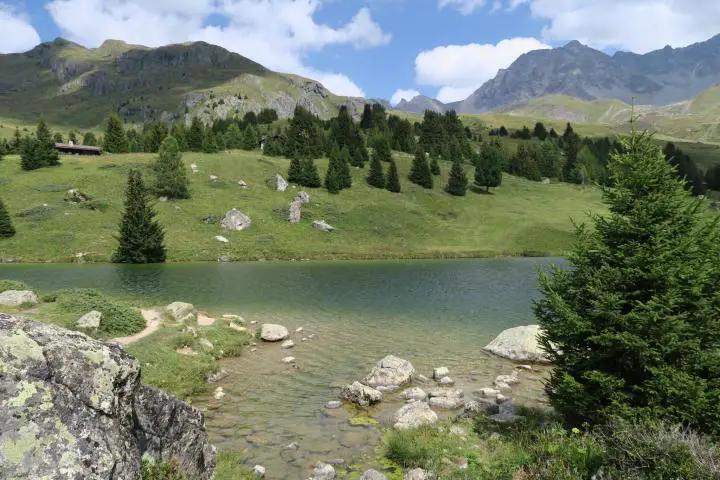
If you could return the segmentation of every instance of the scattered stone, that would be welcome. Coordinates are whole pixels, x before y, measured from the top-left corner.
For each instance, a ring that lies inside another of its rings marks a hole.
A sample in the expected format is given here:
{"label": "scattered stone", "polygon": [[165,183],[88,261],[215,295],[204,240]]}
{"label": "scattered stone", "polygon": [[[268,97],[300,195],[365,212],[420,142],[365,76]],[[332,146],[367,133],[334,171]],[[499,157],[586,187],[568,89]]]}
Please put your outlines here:
{"label": "scattered stone", "polygon": [[516,369],[511,375],[499,375],[494,381],[494,385],[501,384],[513,385],[521,383]]}
{"label": "scattered stone", "polygon": [[84,203],[92,199],[90,196],[85,194],[77,189],[69,189],[64,197],[64,201],[72,203]]}
{"label": "scattered stone", "polygon": [[0,293],[0,306],[14,307],[27,306],[35,306],[39,301],[37,295],[31,291],[9,290]]}
{"label": "scattered stone", "polygon": [[431,380],[427,377],[421,374],[414,375],[414,380],[418,383],[423,383],[423,384],[431,382],[429,381]]}
{"label": "scattered stone", "polygon": [[501,393],[499,390],[491,388],[482,388],[476,391],[475,392],[475,393],[482,397],[488,397],[486,398],[494,397]]}
{"label": "scattered stone", "polygon": [[326,404],[326,408],[329,409],[338,409],[342,407],[342,402],[335,400],[334,401],[330,401]]}
{"label": "scattered stone", "polygon": [[208,339],[204,338],[200,338],[198,342],[200,346],[207,350],[212,350],[214,349],[214,345]]}
{"label": "scattered stone", "polygon": [[274,186],[277,192],[278,191],[283,192],[287,190],[288,186],[288,184],[286,180],[279,174],[277,174],[274,181]]}
{"label": "scattered stone", "polygon": [[463,470],[467,470],[468,468],[468,459],[465,457],[458,457],[460,458],[456,458],[454,463],[458,469]]}
{"label": "scattered stone", "polygon": [[249,188],[248,184],[243,180],[242,179],[237,182],[240,187],[245,189]]}
{"label": "scattered stone", "polygon": [[238,315],[232,314],[226,314],[222,315],[222,319],[233,321],[244,325],[246,322],[244,318]]}
{"label": "scattered stone", "polygon": [[496,395],[496,401],[498,404],[502,404],[507,402],[510,401],[510,398],[500,393]]}
{"label": "scattered stone", "polygon": [[443,386],[451,386],[455,384],[455,382],[451,377],[447,376],[441,378],[438,383]]}
{"label": "scattered stone", "polygon": [[249,323],[252,325],[254,325],[258,323],[258,322],[254,320]]}
{"label": "scattered stone", "polygon": [[310,339],[312,339],[316,338],[316,334],[311,334],[307,337]]}
{"label": "scattered stone", "polygon": [[249,350],[253,353],[256,352],[257,352],[257,348],[253,347]]}
{"label": "scattered stone", "polygon": [[252,223],[251,219],[247,215],[240,211],[235,208],[233,208],[224,215],[220,222],[222,227],[229,230],[240,231],[244,230],[250,227]]}
{"label": "scattered stone", "polygon": [[232,262],[232,257],[231,257],[227,255],[222,255],[218,257],[218,262],[221,263],[228,263]]}
{"label": "scattered stone", "polygon": [[439,388],[430,389],[427,393],[430,398],[439,398],[443,397],[448,398],[464,398],[464,393],[461,389],[456,389],[450,388],[443,387]]}
{"label": "scattered stone", "polygon": [[159,196],[159,201],[163,203],[167,202],[168,201],[168,197],[164,196],[160,197]]}
{"label": "scattered stone", "polygon": [[310,195],[306,192],[304,191],[300,191],[296,197],[296,199],[300,200],[302,204],[309,204],[311,199]]}
{"label": "scattered stone", "polygon": [[429,406],[435,408],[452,410],[462,408],[464,405],[464,401],[462,398],[446,397],[431,397],[428,402]]}
{"label": "scattered stone", "polygon": [[253,468],[253,475],[257,478],[264,478],[266,470],[264,466],[259,465],[255,465]]}
{"label": "scattered stone", "polygon": [[288,364],[294,363],[296,361],[295,357],[289,356],[288,357],[284,357],[282,360],[283,363]]}
{"label": "scattered stone", "polygon": [[313,480],[333,480],[336,478],[336,474],[335,470],[333,466],[322,462],[318,462],[313,472]]}
{"label": "scattered stone", "polygon": [[416,401],[405,405],[398,410],[392,417],[393,427],[398,430],[404,430],[419,427],[423,425],[433,424],[438,421],[438,417],[436,413],[432,411],[430,407],[425,402]]}
{"label": "scattered stone", "polygon": [[336,229],[334,227],[330,225],[324,220],[315,220],[317,221],[313,221],[312,226],[316,229],[325,232],[332,232]]}
{"label": "scattered stone", "polygon": [[199,168],[198,168],[197,164],[193,163],[191,165],[191,169],[194,175],[195,174],[199,172]]}
{"label": "scattered stone", "polygon": [[210,175],[209,178],[209,180],[215,182],[219,180],[219,177],[215,175]]}
{"label": "scattered stone", "polygon": [[230,243],[230,240],[223,236],[216,236],[215,239],[220,242],[225,243]]}
{"label": "scattered stone", "polygon": [[435,368],[433,371],[433,379],[438,380],[439,380],[449,375],[449,369],[446,367],[438,367],[440,368]]}
{"label": "scattered stone", "polygon": [[386,476],[380,472],[376,470],[372,469],[365,471],[361,477],[360,476],[360,480],[388,480]]}
{"label": "scattered stone", "polygon": [[409,361],[390,355],[380,361],[373,369],[368,376],[366,376],[362,382],[371,387],[395,385],[399,386],[410,382],[415,370],[413,366]]}
{"label": "scattered stone", "polygon": [[530,365],[520,365],[516,366],[516,369],[529,371],[533,371],[534,370],[532,366]]}
{"label": "scattered stone", "polygon": [[293,442],[285,447],[284,446],[284,450],[297,450],[299,449],[299,445],[297,442]]}
{"label": "scattered stone", "polygon": [[540,325],[531,325],[512,328],[504,331],[483,349],[501,357],[521,362],[549,363],[549,359],[541,348],[537,338],[540,331]]}
{"label": "scattered stone", "polygon": [[304,337],[300,340],[303,342],[309,341],[308,340],[308,338]]}
{"label": "scattered stone", "polygon": [[182,302],[173,302],[165,307],[165,311],[170,318],[175,322],[183,324],[196,321],[197,313],[193,304]]}
{"label": "scattered stone", "polygon": [[490,415],[498,414],[500,410],[498,404],[488,399],[483,399],[479,401],[474,400],[465,402],[463,410],[456,418],[461,419],[475,418],[480,412],[484,412]]}
{"label": "scattered stone", "polygon": [[466,432],[464,428],[458,425],[452,425],[449,431],[450,435],[457,436],[465,436]]}
{"label": "scattered stone", "polygon": [[209,374],[206,378],[207,383],[212,384],[216,383],[220,381],[229,376],[229,374],[223,369],[222,369],[217,372]]}
{"label": "scattered stone", "polygon": [[80,318],[76,323],[76,327],[84,329],[95,329],[99,328],[102,317],[102,313],[94,310],[87,313]]}
{"label": "scattered stone", "polygon": [[285,349],[289,349],[294,347],[295,345],[293,341],[291,340],[286,340],[281,344],[281,348]]}
{"label": "scattered stone", "polygon": [[265,341],[270,342],[276,342],[281,341],[286,339],[289,335],[287,328],[281,325],[271,324],[262,324],[260,338]]}
{"label": "scattered stone", "polygon": [[407,472],[404,477],[404,480],[428,480],[428,476],[425,470],[420,468],[416,468]]}
{"label": "scattered stone", "polygon": [[504,391],[506,392],[511,390],[511,386],[503,382],[494,382],[494,385],[497,390]]}
{"label": "scattered stone", "polygon": [[294,200],[290,205],[288,217],[288,221],[292,224],[298,224],[301,220],[302,215],[301,208],[302,203],[298,200]]}
{"label": "scattered stone", "polygon": [[304,331],[303,327],[298,327],[295,331],[295,333],[300,333]]}
{"label": "scattered stone", "polygon": [[343,387],[339,395],[339,399],[361,406],[367,406],[381,402],[383,398],[383,393],[371,387],[364,385],[356,381],[351,384]]}
{"label": "scattered stone", "polygon": [[384,393],[391,393],[401,388],[397,385],[381,385],[376,387],[376,389]]}
{"label": "scattered stone", "polygon": [[225,394],[222,387],[217,387],[213,395],[216,400],[218,400],[222,399],[225,395]]}
{"label": "scattered stone", "polygon": [[400,394],[401,398],[407,400],[422,401],[427,398],[427,393],[421,389],[417,387],[414,387],[407,389]]}

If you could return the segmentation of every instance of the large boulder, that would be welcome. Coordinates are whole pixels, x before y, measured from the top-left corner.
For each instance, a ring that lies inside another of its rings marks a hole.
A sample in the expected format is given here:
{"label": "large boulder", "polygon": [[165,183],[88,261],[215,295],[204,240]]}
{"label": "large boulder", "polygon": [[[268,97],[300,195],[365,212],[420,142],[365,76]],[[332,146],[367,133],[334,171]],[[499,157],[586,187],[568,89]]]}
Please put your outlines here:
{"label": "large boulder", "polygon": [[499,335],[483,349],[501,357],[516,361],[543,363],[549,363],[549,359],[541,348],[538,341],[538,336],[541,331],[539,325],[529,325],[508,329],[499,334]]}
{"label": "large boulder", "polygon": [[15,307],[36,305],[39,301],[37,295],[31,291],[9,290],[0,293],[0,306]]}
{"label": "large boulder", "polygon": [[260,338],[265,341],[272,342],[278,342],[286,339],[289,335],[288,329],[282,325],[270,324],[262,324],[261,329]]}
{"label": "large boulder", "polygon": [[215,449],[208,441],[201,412],[161,391],[141,384],[139,364],[118,345],[96,341],[81,333],[69,331],[59,327],[0,314],[0,363],[4,372],[0,377],[0,470],[2,478],[130,479],[140,480],[142,456],[146,455],[157,461],[175,461],[192,479],[209,480],[214,476]]}
{"label": "large boulder", "polygon": [[274,188],[278,191],[283,192],[287,190],[288,186],[288,182],[279,174],[278,173],[274,179]]}
{"label": "large boulder", "polygon": [[301,209],[302,203],[299,199],[295,199],[290,205],[289,214],[288,219],[291,224],[296,224],[300,222],[302,216]]}
{"label": "large boulder", "polygon": [[227,212],[221,220],[221,226],[226,229],[230,230],[241,231],[246,229],[250,227],[252,223],[251,219],[246,214],[234,208]]}
{"label": "large boulder", "polygon": [[64,201],[72,203],[84,203],[90,200],[91,198],[90,196],[84,193],[77,189],[69,189],[64,197]]}
{"label": "large boulder", "polygon": [[438,421],[438,415],[425,403],[420,401],[416,401],[403,406],[394,414],[392,419],[393,427],[398,430],[404,430],[419,427],[423,425],[433,424]]}
{"label": "large boulder", "polygon": [[356,381],[355,382],[342,388],[339,398],[345,401],[364,407],[369,406],[382,401],[384,395],[380,391]]}
{"label": "large boulder", "polygon": [[183,324],[196,321],[197,317],[197,312],[193,304],[182,302],[173,302],[165,307],[165,311],[169,318],[174,322]]}
{"label": "large boulder", "polygon": [[80,317],[76,323],[76,327],[83,329],[95,329],[99,328],[102,317],[102,313],[98,311],[93,310]]}
{"label": "large boulder", "polygon": [[415,370],[413,366],[409,361],[390,355],[380,361],[373,369],[368,376],[363,379],[362,383],[373,387],[384,386],[399,386],[410,382]]}

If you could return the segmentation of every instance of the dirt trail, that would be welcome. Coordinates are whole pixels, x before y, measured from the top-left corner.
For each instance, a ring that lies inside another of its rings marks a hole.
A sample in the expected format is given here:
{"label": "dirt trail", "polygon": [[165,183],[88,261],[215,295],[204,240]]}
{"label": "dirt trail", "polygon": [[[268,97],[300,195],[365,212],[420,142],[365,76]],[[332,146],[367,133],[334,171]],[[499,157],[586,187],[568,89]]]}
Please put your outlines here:
{"label": "dirt trail", "polygon": [[142,309],[141,311],[142,315],[146,322],[146,328],[140,332],[132,336],[112,339],[114,341],[126,346],[150,335],[159,329],[162,323],[162,311],[159,309],[152,308],[154,309]]}

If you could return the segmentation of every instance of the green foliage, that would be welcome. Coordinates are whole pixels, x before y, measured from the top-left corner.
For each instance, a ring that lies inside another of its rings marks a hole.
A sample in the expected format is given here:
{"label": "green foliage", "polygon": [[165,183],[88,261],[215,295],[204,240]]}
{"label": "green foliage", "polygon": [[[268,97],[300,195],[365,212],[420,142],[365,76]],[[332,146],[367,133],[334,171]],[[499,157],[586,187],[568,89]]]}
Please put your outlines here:
{"label": "green foliage", "polygon": [[1,198],[0,200],[0,238],[8,238],[14,236],[16,233],[15,227],[13,226],[12,221],[8,212]]}
{"label": "green foliage", "polygon": [[460,161],[457,160],[453,162],[449,175],[448,182],[445,188],[446,192],[454,196],[464,196],[467,194],[468,180],[464,169]]}
{"label": "green foliage", "polygon": [[[232,123],[228,128],[225,134],[225,142],[226,148],[231,149],[238,149],[242,147],[243,143],[243,136],[241,131],[236,123]],[[267,144],[266,149],[267,151]]]}
{"label": "green foliage", "polygon": [[[325,187],[329,193],[334,194],[339,193],[341,189],[340,184],[338,160],[338,156],[332,156],[329,160],[328,167],[324,183]],[[336,150],[335,154],[339,156]]]}
{"label": "green foliage", "polygon": [[385,188],[385,177],[383,171],[382,163],[380,157],[376,151],[373,152],[371,163],[370,161],[369,173],[366,179],[367,183],[371,186],[378,188]]}
{"label": "green foliage", "polygon": [[182,471],[182,467],[178,463],[173,461],[165,462],[154,462],[143,458],[141,468],[141,480],[190,480],[190,477]]}
{"label": "green foliage", "polygon": [[257,122],[260,124],[270,124],[278,120],[278,115],[276,110],[271,108],[263,108],[257,116]]}
{"label": "green foliage", "polygon": [[106,152],[113,153],[126,153],[128,150],[128,141],[123,124],[119,117],[115,114],[111,114],[108,119],[104,135],[104,142],[103,147]]}
{"label": "green foliage", "polygon": [[215,480],[254,480],[257,478],[248,467],[244,466],[241,461],[242,457],[238,454],[229,452],[220,451],[217,455],[216,460],[217,464],[215,472]]}
{"label": "green foliage", "polygon": [[304,182],[304,175],[302,162],[300,159],[293,157],[290,162],[287,177],[287,182],[302,185]]}
{"label": "green foliage", "polygon": [[349,151],[347,147],[343,147],[339,154],[337,162],[339,183],[341,189],[346,189],[352,187],[352,177],[350,169],[350,163],[351,157]]}
{"label": "green foliage", "polygon": [[97,146],[98,143],[95,134],[92,132],[86,132],[83,137],[82,145],[93,146]]}
{"label": "green foliage", "polygon": [[430,161],[430,169],[432,174],[438,177],[441,173],[441,171],[439,163],[437,157],[433,156]]}
{"label": "green foliage", "polygon": [[53,142],[58,143],[65,143],[62,134],[59,132],[55,132],[53,135]]}
{"label": "green foliage", "polygon": [[242,142],[242,148],[246,150],[254,150],[258,148],[260,142],[259,137],[257,131],[253,125],[249,124],[243,133]]}
{"label": "green foliage", "polygon": [[533,181],[541,181],[541,176],[538,164],[538,151],[535,145],[530,145],[520,144],[515,154],[508,165],[508,173],[526,178]]}
{"label": "green foliage", "polygon": [[433,189],[433,180],[432,175],[423,146],[419,145],[414,158],[408,178],[411,182],[421,186],[427,189]]}
{"label": "green foliage", "polygon": [[302,170],[301,179],[300,185],[311,188],[318,188],[322,186],[322,182],[316,165],[312,158],[306,158],[301,161],[301,166]]}
{"label": "green foliage", "polygon": [[172,126],[170,133],[176,140],[178,144],[180,152],[184,152],[189,151],[189,147],[187,137],[187,132],[184,123],[179,122],[175,122]]}
{"label": "green foliage", "polygon": [[0,293],[9,290],[32,290],[28,285],[23,282],[19,281],[4,279],[0,279]]}
{"label": "green foliage", "polygon": [[155,122],[144,124],[142,139],[142,149],[144,152],[157,153],[164,139],[168,136],[169,132],[167,125],[163,123]]}
{"label": "green foliage", "polygon": [[537,162],[540,173],[543,177],[560,179],[562,176],[564,161],[562,153],[553,140],[544,140],[541,144],[537,151]]}
{"label": "green foliage", "polygon": [[176,199],[185,199],[190,198],[189,185],[187,174],[178,143],[173,136],[168,136],[163,141],[160,147],[158,159],[153,166],[156,178],[154,188],[156,195]]}
{"label": "green foliage", "polygon": [[189,149],[194,152],[199,152],[203,151],[204,138],[205,138],[204,126],[201,121],[198,117],[192,117],[191,125],[187,134],[187,141]]}
{"label": "green foliage", "polygon": [[705,180],[708,188],[716,191],[720,191],[720,163],[708,169],[705,175]]}
{"label": "green foliage", "polygon": [[206,128],[203,135],[202,145],[202,149],[203,153],[216,153],[220,150],[218,144],[216,137],[214,133],[211,128]]}
{"label": "green foliage", "polygon": [[163,263],[166,258],[166,250],[164,244],[164,230],[155,218],[155,213],[152,207],[148,205],[149,197],[147,190],[140,172],[134,169],[129,171],[125,202],[125,209],[121,222],[118,240],[119,245],[112,258],[113,263],[130,263],[134,264],[155,263]]}
{"label": "green foliage", "polygon": [[542,141],[545,141],[548,135],[546,128],[542,122],[537,122],[534,128],[533,133],[532,135]]}
{"label": "green foliage", "polygon": [[297,105],[293,117],[290,121],[288,132],[287,155],[301,159],[317,158],[321,156],[323,152],[323,135],[319,119],[303,107]]}
{"label": "green foliage", "polygon": [[354,148],[351,148],[350,151],[351,157],[350,164],[355,167],[364,168],[365,164],[369,161],[369,156],[367,148],[363,145],[359,145]]}
{"label": "green foliage", "polygon": [[373,144],[373,155],[377,157],[380,161],[385,162],[390,162],[392,159],[392,154],[389,141],[386,136],[377,136]]}
{"label": "green foliage", "polygon": [[360,123],[360,127],[365,130],[369,130],[373,128],[374,124],[373,117],[373,112],[372,107],[369,103],[365,103]]}
{"label": "green foliage", "polygon": [[502,182],[502,170],[506,161],[507,155],[502,145],[497,140],[484,144],[480,152],[475,159],[475,175],[474,182],[477,187],[483,187],[487,190],[500,186]]}
{"label": "green foliage", "polygon": [[21,142],[20,146],[21,156],[21,165],[22,169],[27,171],[52,166],[56,166],[60,165],[58,152],[55,148],[55,142],[49,129],[45,121],[41,118],[37,127],[35,137],[26,136]]}
{"label": "green foliage", "polygon": [[694,161],[679,148],[669,141],[663,150],[666,160],[675,167],[678,177],[687,182],[687,186],[694,195],[701,195],[705,194],[707,189],[705,185],[704,178],[702,174],[698,169]]}
{"label": "green foliage", "polygon": [[606,216],[592,215],[593,228],[577,227],[577,245],[568,258],[571,270],[555,269],[540,276],[542,299],[535,303],[534,311],[544,331],[539,340],[555,366],[546,389],[551,402],[570,424],[607,422],[611,417],[659,419],[672,423],[683,423],[704,432],[720,435],[720,365],[713,354],[720,349],[720,331],[717,327],[717,310],[720,288],[719,228],[717,222],[700,210],[700,203],[690,198],[682,182],[650,136],[641,134],[622,141],[622,153],[613,153],[609,167],[614,187],[604,189],[603,197],[611,212]]}
{"label": "green foliage", "polygon": [[398,170],[397,171],[397,166],[394,160],[390,160],[390,166],[388,170],[387,179],[386,178],[385,188],[389,191],[393,193],[401,193],[401,188]]}

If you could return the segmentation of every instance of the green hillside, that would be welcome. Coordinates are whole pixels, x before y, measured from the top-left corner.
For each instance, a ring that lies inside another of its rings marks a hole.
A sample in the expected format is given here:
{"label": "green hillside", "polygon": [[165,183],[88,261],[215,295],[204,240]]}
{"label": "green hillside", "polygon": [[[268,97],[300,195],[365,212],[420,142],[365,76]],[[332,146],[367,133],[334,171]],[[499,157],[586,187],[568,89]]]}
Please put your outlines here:
{"label": "green hillside", "polygon": [[[299,191],[293,188],[278,193],[266,185],[266,180],[278,173],[286,174],[289,163],[287,159],[263,157],[259,152],[234,152],[230,154],[185,154],[185,164],[196,163],[201,173],[191,176],[192,200],[158,203],[159,218],[166,227],[170,261],[216,261],[222,254],[237,260],[251,259],[426,258],[519,255],[525,252],[560,254],[568,250],[573,240],[571,218],[582,219],[588,211],[597,211],[601,208],[599,190],[563,184],[546,185],[506,176],[503,185],[490,195],[470,192],[467,197],[453,197],[443,192],[450,164],[442,164],[443,178],[436,177],[435,188],[428,192],[406,180],[412,157],[400,154],[395,155],[401,175],[402,193],[394,194],[367,186],[364,180],[368,170],[353,170],[354,186],[338,195],[330,195],[324,189],[309,190],[313,202],[303,209],[303,221],[297,225],[288,224],[287,213],[290,201]],[[146,168],[155,156],[148,153],[94,157],[63,157],[63,166],[26,172],[20,170],[18,157],[11,156],[0,162],[0,181],[2,195],[19,234],[2,242],[2,256],[28,262],[51,261],[71,261],[76,253],[84,253],[93,261],[108,261],[116,244],[114,238],[120,218],[127,172],[132,167]],[[254,220],[250,229],[240,232],[224,232],[218,224],[207,224],[204,219],[210,216],[220,217],[234,206],[247,214]],[[76,187],[93,197],[98,211],[63,202],[65,190]],[[315,230],[310,224],[317,219],[324,219],[338,229],[330,234]],[[225,235],[231,242],[225,245],[214,238],[218,235]],[[317,165],[324,176],[327,160],[319,160]],[[240,188],[237,183],[241,178],[251,186],[247,190]],[[211,183],[209,175],[219,175],[220,181]]]}

